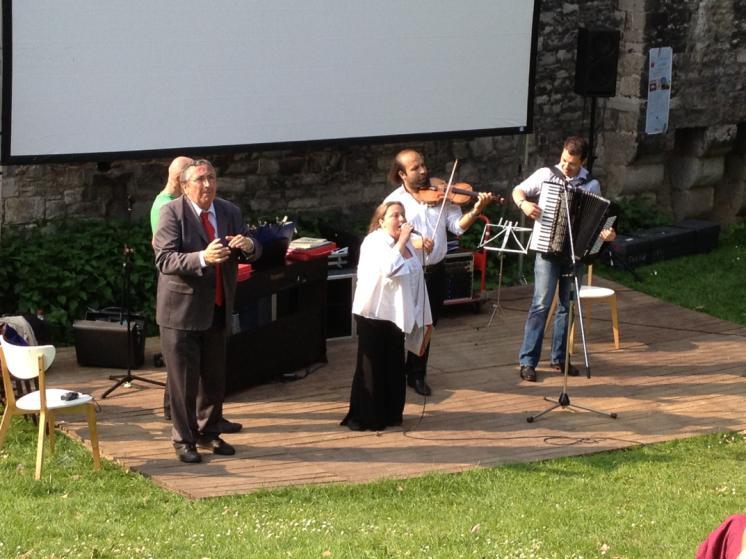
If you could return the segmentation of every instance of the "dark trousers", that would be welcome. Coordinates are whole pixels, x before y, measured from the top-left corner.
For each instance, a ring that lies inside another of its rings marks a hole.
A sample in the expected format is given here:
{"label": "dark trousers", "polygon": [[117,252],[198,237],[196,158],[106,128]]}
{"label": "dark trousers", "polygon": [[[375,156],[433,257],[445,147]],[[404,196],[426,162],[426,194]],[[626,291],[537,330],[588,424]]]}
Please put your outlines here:
{"label": "dark trousers", "polygon": [[225,393],[226,334],[224,310],[216,308],[215,318],[210,329],[203,331],[189,331],[161,327],[161,344],[167,368],[167,383],[170,400],[172,423],[172,442],[177,443],[187,443],[194,444],[200,433],[211,436],[219,436],[218,422],[222,416],[222,409]]}
{"label": "dark trousers", "polygon": [[342,423],[354,429],[365,429],[380,430],[388,426],[401,425],[405,399],[406,387],[404,373],[404,335],[398,327],[390,321],[370,319],[355,315],[358,338],[358,347],[355,373],[352,382],[349,411]]}
{"label": "dark trousers", "polygon": [[[425,280],[428,292],[433,322],[433,326],[436,326],[441,313],[446,293],[446,278],[445,265],[442,260],[440,263],[425,267]],[[424,378],[426,374],[430,348],[429,344],[423,355],[419,356],[411,352],[407,352],[405,370],[407,377],[414,378],[420,377]]]}

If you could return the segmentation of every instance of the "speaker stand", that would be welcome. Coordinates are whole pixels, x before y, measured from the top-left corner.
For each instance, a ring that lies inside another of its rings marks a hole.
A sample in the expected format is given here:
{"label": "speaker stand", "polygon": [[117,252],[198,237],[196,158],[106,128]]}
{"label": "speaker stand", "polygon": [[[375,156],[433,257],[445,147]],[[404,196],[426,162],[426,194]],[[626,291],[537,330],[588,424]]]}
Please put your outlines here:
{"label": "speaker stand", "polygon": [[597,103],[597,96],[593,95],[591,96],[589,133],[588,146],[588,152],[587,169],[589,174],[592,174],[593,165],[595,160],[594,150],[595,128],[595,119]]}

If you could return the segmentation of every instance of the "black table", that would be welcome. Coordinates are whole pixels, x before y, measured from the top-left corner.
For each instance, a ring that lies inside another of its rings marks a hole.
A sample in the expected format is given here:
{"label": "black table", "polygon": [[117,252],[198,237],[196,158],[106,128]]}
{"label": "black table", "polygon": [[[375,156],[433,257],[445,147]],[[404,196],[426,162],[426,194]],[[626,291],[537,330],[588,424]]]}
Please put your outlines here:
{"label": "black table", "polygon": [[326,322],[327,258],[307,261],[286,261],[284,265],[264,270],[255,270],[250,278],[237,284],[233,318],[234,332],[228,340],[226,369],[226,389],[228,393],[271,380],[281,375],[307,369],[315,364],[326,362]]}

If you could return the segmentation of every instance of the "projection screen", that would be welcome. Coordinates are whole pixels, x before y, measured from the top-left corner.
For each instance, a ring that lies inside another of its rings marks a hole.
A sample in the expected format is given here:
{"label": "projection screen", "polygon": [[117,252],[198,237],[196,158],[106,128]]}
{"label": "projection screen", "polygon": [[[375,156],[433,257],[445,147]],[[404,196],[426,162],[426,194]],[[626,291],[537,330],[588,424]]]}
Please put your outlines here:
{"label": "projection screen", "polygon": [[378,141],[529,132],[539,0],[253,0],[200,2],[196,0],[3,0],[2,163],[107,160],[156,156],[185,151],[235,151],[274,148],[311,142]]}

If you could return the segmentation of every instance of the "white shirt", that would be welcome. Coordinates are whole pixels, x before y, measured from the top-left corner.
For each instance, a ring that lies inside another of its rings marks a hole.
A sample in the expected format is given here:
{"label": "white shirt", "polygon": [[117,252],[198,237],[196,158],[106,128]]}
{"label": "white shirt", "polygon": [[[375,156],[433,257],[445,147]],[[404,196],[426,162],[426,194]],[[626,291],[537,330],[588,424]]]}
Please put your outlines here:
{"label": "white shirt", "polygon": [[[554,176],[550,167],[545,167],[537,170],[517,186],[527,197],[538,197],[541,192],[542,186],[544,182],[552,182],[551,180]],[[570,185],[595,194],[601,195],[600,185],[598,180],[592,178],[590,181],[586,182],[588,175],[588,170],[581,166],[579,173],[571,179],[566,179]],[[555,169],[560,176],[564,175],[555,167]]]}
{"label": "white shirt", "polygon": [[[217,224],[216,211],[212,202],[208,210],[204,210],[193,201],[187,197],[187,199],[195,212],[201,223],[201,214],[206,211],[208,212],[208,219],[214,229],[216,236],[218,231]],[[208,266],[205,260],[204,255],[205,251],[203,250],[198,253],[201,267],[204,268]]]}
{"label": "white shirt", "polygon": [[[425,265],[433,265],[439,263],[445,258],[447,251],[447,230],[460,237],[465,231],[460,227],[459,222],[462,216],[461,207],[447,201],[439,223],[438,219],[442,203],[432,206],[418,201],[402,185],[387,196],[384,202],[398,201],[403,204],[407,221],[413,225],[416,230],[424,236],[433,239],[434,245],[432,252],[426,256]],[[421,251],[417,251],[415,254],[421,259]],[[435,232],[436,221],[439,226]]]}
{"label": "white shirt", "polygon": [[395,245],[396,240],[384,230],[379,229],[366,236],[361,245],[357,275],[357,282],[351,313],[367,318],[392,321],[407,335],[416,328],[432,324],[430,306],[421,265],[410,242],[407,246],[413,256],[406,259]]}

